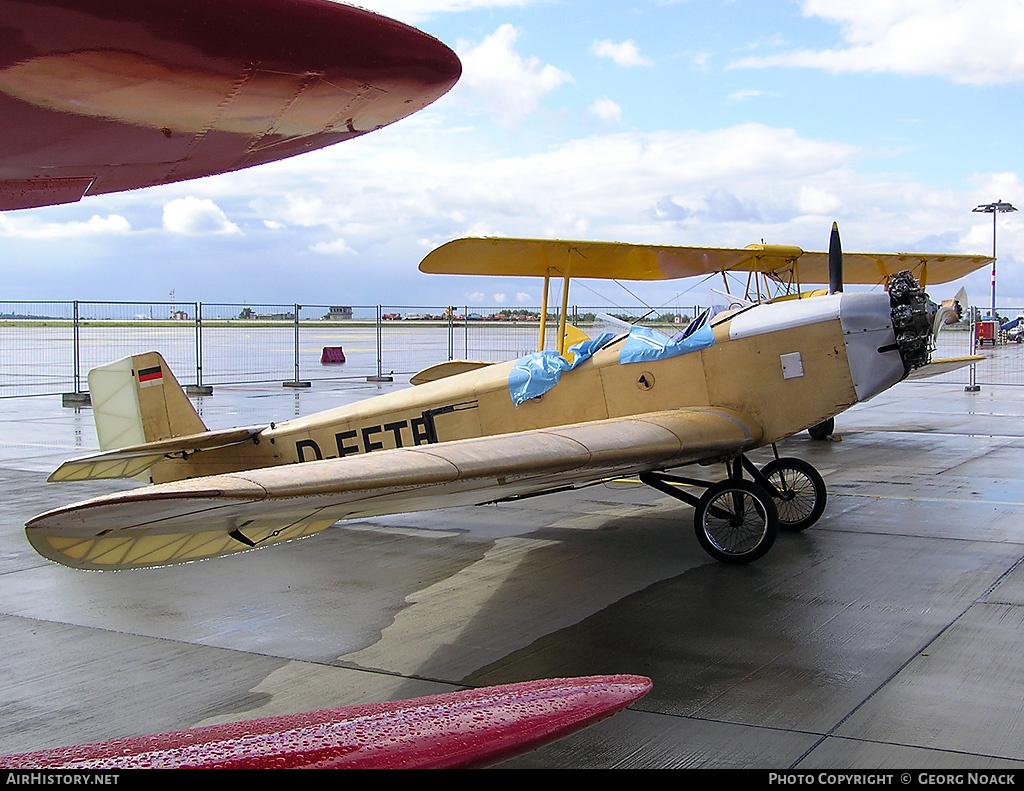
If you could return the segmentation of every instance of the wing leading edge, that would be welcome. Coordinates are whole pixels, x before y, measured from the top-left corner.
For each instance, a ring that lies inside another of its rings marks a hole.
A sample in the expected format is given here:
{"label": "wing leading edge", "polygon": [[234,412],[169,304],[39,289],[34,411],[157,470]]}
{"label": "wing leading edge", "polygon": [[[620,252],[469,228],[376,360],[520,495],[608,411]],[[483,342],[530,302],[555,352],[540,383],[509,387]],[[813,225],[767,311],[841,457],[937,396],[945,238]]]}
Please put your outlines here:
{"label": "wing leading edge", "polygon": [[340,520],[491,502],[586,484],[613,477],[728,457],[757,445],[762,430],[742,415],[725,409],[694,408],[490,437],[376,452],[372,454],[179,481],[96,498],[42,514],[25,525],[29,542],[44,557],[75,568],[96,570],[168,565],[219,556],[316,534]]}

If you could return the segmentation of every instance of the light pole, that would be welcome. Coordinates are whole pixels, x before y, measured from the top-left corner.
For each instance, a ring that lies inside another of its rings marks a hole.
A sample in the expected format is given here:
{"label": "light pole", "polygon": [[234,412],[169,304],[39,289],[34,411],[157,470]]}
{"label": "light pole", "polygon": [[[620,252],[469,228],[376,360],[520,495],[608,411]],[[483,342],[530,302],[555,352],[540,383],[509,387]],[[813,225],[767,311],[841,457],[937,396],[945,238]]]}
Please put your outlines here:
{"label": "light pole", "polygon": [[996,304],[996,218],[999,213],[1014,212],[1018,210],[1011,204],[1000,200],[999,201],[978,206],[971,211],[982,213],[991,213],[993,218],[993,246],[991,282],[991,316],[992,320],[997,321]]}

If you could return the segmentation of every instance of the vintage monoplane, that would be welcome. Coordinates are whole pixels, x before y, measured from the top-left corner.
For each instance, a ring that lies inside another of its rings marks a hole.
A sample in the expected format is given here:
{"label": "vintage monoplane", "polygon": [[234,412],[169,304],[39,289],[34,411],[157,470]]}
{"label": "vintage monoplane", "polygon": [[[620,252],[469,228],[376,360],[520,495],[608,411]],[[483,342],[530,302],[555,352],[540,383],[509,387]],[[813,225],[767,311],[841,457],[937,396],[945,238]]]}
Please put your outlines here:
{"label": "vintage monoplane", "polygon": [[[541,350],[512,362],[489,364],[339,408],[269,426],[208,431],[161,356],[155,352],[134,355],[92,370],[88,380],[102,453],[67,462],[51,475],[51,481],[144,476],[152,485],[53,510],[27,522],[27,536],[39,553],[62,564],[85,569],[119,569],[193,561],[310,536],[341,520],[515,499],[631,476],[694,505],[696,538],[711,556],[726,563],[748,563],[769,551],[779,528],[801,530],[817,521],[825,507],[826,487],[814,467],[799,459],[777,457],[760,470],[747,459],[747,452],[776,442],[876,395],[929,364],[935,335],[942,324],[960,317],[960,304],[936,305],[906,270],[888,277],[887,292],[842,292],[838,287],[841,257],[837,231],[832,234],[832,294],[706,311],[673,338],[642,326],[583,340],[567,349],[564,298],[556,349]],[[673,278],[736,251],[702,248],[657,248],[550,241],[467,239],[443,245],[420,263],[425,272],[476,271],[492,266],[496,273],[574,277]],[[990,260],[979,256],[915,256],[935,280],[937,269],[956,277]],[[675,468],[725,462],[725,478],[709,482],[678,476]],[[699,499],[677,484],[704,486]],[[876,261],[905,263],[897,256],[875,256]]]}

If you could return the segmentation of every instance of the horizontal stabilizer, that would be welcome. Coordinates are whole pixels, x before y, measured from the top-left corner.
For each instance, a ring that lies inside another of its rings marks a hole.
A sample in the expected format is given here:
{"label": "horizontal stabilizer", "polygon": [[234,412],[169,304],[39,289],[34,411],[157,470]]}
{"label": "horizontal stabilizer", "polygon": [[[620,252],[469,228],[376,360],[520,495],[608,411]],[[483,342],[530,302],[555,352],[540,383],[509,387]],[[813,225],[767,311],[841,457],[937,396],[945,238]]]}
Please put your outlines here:
{"label": "horizontal stabilizer", "polygon": [[959,357],[934,359],[926,365],[911,372],[907,378],[909,380],[919,380],[951,372],[972,364],[988,359],[980,354]]}
{"label": "horizontal stabilizer", "polygon": [[30,544],[46,558],[81,569],[112,569],[173,564],[233,553],[312,535],[341,520],[498,501],[594,483],[609,478],[696,462],[725,459],[756,445],[762,430],[733,411],[711,408],[690,408],[539,430],[382,451],[361,455],[176,481],[105,496],[53,510],[32,519],[25,527]]}
{"label": "horizontal stabilizer", "polygon": [[48,477],[50,482],[102,479],[130,478],[142,473],[157,462],[167,458],[188,456],[198,452],[239,444],[251,440],[268,426],[256,426],[204,432],[188,436],[177,437],[145,443],[67,461]]}

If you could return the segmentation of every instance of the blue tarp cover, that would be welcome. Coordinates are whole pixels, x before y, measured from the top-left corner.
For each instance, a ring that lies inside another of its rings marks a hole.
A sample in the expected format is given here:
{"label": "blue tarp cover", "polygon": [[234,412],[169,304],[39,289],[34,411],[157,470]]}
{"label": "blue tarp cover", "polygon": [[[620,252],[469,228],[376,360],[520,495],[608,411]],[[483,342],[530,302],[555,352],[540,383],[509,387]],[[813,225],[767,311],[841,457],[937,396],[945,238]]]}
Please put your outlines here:
{"label": "blue tarp cover", "polygon": [[519,359],[510,374],[508,382],[511,397],[516,407],[527,400],[541,396],[557,384],[562,373],[578,366],[615,337],[613,333],[604,332],[595,339],[582,342],[574,345],[567,350],[575,356],[572,363],[556,351],[538,351]]}
{"label": "blue tarp cover", "polygon": [[[511,398],[516,407],[525,401],[541,396],[557,384],[563,372],[574,369],[616,337],[613,333],[605,332],[597,338],[574,345],[567,350],[575,356],[572,363],[555,351],[538,351],[519,359],[510,373],[508,383]],[[670,358],[709,347],[715,343],[712,329],[706,316],[701,316],[684,332],[674,338],[649,328],[638,326],[632,327],[620,353],[619,364],[625,364]]]}
{"label": "blue tarp cover", "polygon": [[632,328],[621,350],[619,360],[620,364],[659,360],[677,356],[709,347],[715,343],[713,332],[709,322],[705,321],[699,326],[673,339],[655,330],[638,326]]}

